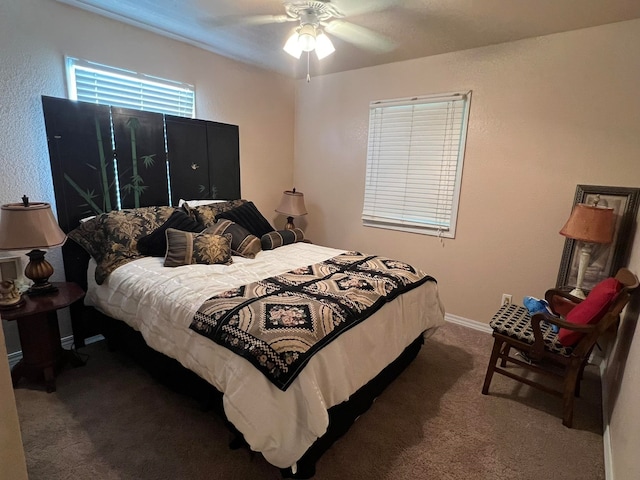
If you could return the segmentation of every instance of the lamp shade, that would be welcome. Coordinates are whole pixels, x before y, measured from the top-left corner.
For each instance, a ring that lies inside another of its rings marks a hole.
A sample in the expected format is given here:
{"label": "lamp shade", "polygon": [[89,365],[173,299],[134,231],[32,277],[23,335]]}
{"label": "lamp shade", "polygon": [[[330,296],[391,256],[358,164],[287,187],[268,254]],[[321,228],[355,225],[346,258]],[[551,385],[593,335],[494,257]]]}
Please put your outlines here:
{"label": "lamp shade", "polygon": [[283,47],[284,51],[295,58],[299,59],[302,53],[302,49],[298,42],[298,29],[291,35],[288,39]]}
{"label": "lamp shade", "polygon": [[301,56],[303,51],[308,52],[315,51],[319,61],[335,52],[335,47],[329,38],[321,29],[309,24],[304,25],[296,28],[285,43],[283,50],[298,60]]}
{"label": "lamp shade", "polygon": [[318,58],[320,60],[335,52],[335,48],[332,43],[328,36],[323,32],[322,32],[316,36],[316,44],[315,51]]}
{"label": "lamp shade", "polygon": [[0,207],[0,250],[17,250],[55,247],[64,244],[66,237],[65,233],[61,230],[52,212],[50,204],[41,202],[28,203],[28,200],[23,203],[6,204]]}
{"label": "lamp shade", "polygon": [[573,239],[589,243],[597,243],[604,244],[609,243],[613,240],[614,226],[614,212],[612,208],[605,208],[580,203],[575,206],[569,218],[566,223],[560,231],[560,234]]}
{"label": "lamp shade", "polygon": [[300,192],[298,192],[295,189],[284,191],[279,205],[275,211],[284,215],[292,217],[306,215],[307,213],[304,202],[304,195]]}

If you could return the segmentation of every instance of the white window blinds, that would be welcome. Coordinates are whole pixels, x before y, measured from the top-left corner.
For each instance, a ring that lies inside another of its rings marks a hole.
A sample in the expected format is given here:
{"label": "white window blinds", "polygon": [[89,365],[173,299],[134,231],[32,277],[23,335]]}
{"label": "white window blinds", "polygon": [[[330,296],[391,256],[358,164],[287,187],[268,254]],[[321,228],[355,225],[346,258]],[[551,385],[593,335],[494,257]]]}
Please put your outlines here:
{"label": "white window blinds", "polygon": [[454,238],[463,161],[467,122],[471,92],[375,102],[370,103],[369,133],[364,205],[362,217],[364,226],[386,228]]}
{"label": "white window blinds", "polygon": [[67,68],[70,99],[75,100],[167,114],[191,118],[195,118],[194,99],[194,86],[106,66],[73,58],[67,57]]}

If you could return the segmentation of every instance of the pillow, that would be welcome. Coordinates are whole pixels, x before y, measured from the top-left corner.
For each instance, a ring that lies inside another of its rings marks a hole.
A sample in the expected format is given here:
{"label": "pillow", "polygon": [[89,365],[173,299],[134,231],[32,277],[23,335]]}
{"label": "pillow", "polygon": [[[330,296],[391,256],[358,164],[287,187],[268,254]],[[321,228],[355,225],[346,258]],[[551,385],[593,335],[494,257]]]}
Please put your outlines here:
{"label": "pillow", "polygon": [[172,228],[183,231],[192,232],[201,232],[205,228],[183,210],[176,209],[167,220],[166,222],[149,234],[139,239],[137,243],[137,249],[142,255],[149,256],[161,257],[165,256],[167,247],[165,231],[169,228]]}
{"label": "pillow", "polygon": [[200,233],[186,232],[170,228],[165,231],[167,242],[167,250],[164,263],[164,267],[174,267],[192,264],[228,264],[232,263],[231,254],[231,235],[227,234],[223,236],[209,233],[206,230]]}
{"label": "pillow", "polygon": [[267,233],[261,237],[261,246],[263,250],[269,250],[277,248],[281,246],[299,242],[304,240],[304,232],[299,228],[295,228],[292,230],[280,230]]}
{"label": "pillow", "polygon": [[68,237],[78,244],[93,258],[98,262],[102,256],[104,252],[108,247],[104,232],[103,223],[104,219],[107,214],[101,214],[80,223],[80,225],[68,233]]}
{"label": "pillow", "polygon": [[97,262],[95,277],[97,283],[102,284],[108,275],[118,267],[144,256],[137,250],[137,240],[147,235],[166,222],[175,209],[169,206],[153,206],[113,211],[99,215],[93,219],[84,222],[68,234],[69,238],[75,241],[87,251]]}
{"label": "pillow", "polygon": [[[572,323],[584,325],[597,323],[603,317],[611,303],[621,289],[621,283],[614,278],[607,278],[596,285],[584,300],[573,308],[566,316],[566,320]],[[582,333],[561,328],[558,334],[558,340],[564,346],[572,346],[582,338]]]}
{"label": "pillow", "polygon": [[245,203],[247,200],[239,199],[225,202],[216,203],[194,207],[193,208],[187,203],[183,204],[182,207],[189,215],[194,217],[196,221],[204,226],[205,228],[213,225],[216,221],[216,215],[222,212],[236,208]]}
{"label": "pillow", "polygon": [[255,258],[256,254],[262,250],[260,239],[250,233],[243,227],[229,220],[221,219],[215,224],[207,229],[207,232],[220,235],[227,234],[231,234],[231,248],[233,253],[251,259]]}
{"label": "pillow", "polygon": [[189,207],[193,207],[211,204],[214,203],[222,203],[228,201],[226,200],[211,200],[213,199],[205,200],[188,200],[180,199],[178,205],[178,207],[182,207],[185,203],[187,203]]}
{"label": "pillow", "polygon": [[230,220],[244,227],[252,234],[259,238],[260,238],[265,234],[274,231],[274,229],[258,210],[252,202],[247,202],[233,209],[220,213],[215,217],[218,219],[222,218]]}

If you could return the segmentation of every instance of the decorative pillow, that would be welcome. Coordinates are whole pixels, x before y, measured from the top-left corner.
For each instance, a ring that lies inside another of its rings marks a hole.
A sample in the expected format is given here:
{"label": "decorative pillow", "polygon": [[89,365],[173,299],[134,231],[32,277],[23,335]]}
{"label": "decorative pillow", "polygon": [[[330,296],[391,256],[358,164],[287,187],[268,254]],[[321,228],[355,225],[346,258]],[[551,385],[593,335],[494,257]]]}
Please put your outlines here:
{"label": "decorative pillow", "polygon": [[[577,305],[566,315],[566,321],[583,325],[596,323],[603,317],[611,303],[621,289],[622,284],[614,278],[607,278],[596,285],[588,295],[587,298]],[[578,342],[583,335],[582,333],[561,328],[558,334],[558,340],[564,346],[571,346]]]}
{"label": "decorative pillow", "polygon": [[267,233],[261,237],[261,245],[263,250],[269,250],[277,248],[281,246],[299,242],[304,240],[304,232],[299,228],[295,228],[292,230],[280,230]]}
{"label": "decorative pillow", "polygon": [[231,248],[233,253],[251,259],[255,258],[256,254],[262,250],[260,239],[250,233],[243,227],[229,220],[221,219],[212,226],[207,229],[208,232],[220,235],[227,234],[231,234]]}
{"label": "decorative pillow", "polygon": [[252,234],[259,238],[260,238],[265,234],[274,231],[274,229],[259,211],[252,202],[247,202],[235,208],[219,213],[216,218],[218,219],[222,218],[230,220],[244,227]]}
{"label": "decorative pillow", "polygon": [[167,249],[166,237],[165,233],[168,228],[172,228],[183,231],[192,232],[200,232],[205,229],[201,224],[197,223],[196,220],[189,216],[184,210],[175,209],[166,222],[149,234],[140,238],[137,243],[137,249],[143,255],[147,256],[164,257]]}
{"label": "decorative pillow", "polygon": [[194,207],[193,208],[187,203],[183,204],[182,207],[189,215],[194,217],[196,221],[204,226],[205,228],[213,225],[216,221],[216,215],[222,212],[233,209],[247,202],[243,199],[238,199],[225,202],[216,203]]}
{"label": "decorative pillow", "polygon": [[231,252],[231,235],[227,234],[223,235],[218,235],[210,233],[206,230],[200,233],[186,232],[170,228],[166,229],[167,249],[164,264],[165,267],[174,267],[192,264],[228,264],[232,263]]}
{"label": "decorative pillow", "polygon": [[99,262],[105,251],[109,249],[104,233],[103,222],[107,214],[102,214],[81,222],[80,225],[68,233],[68,237],[77,243],[93,258]]}
{"label": "decorative pillow", "polygon": [[137,243],[138,239],[150,233],[167,221],[175,208],[168,206],[156,206],[107,212],[83,223],[67,235],[83,247],[97,262],[95,277],[97,283],[102,284],[108,275],[118,267],[144,256],[137,249]]}

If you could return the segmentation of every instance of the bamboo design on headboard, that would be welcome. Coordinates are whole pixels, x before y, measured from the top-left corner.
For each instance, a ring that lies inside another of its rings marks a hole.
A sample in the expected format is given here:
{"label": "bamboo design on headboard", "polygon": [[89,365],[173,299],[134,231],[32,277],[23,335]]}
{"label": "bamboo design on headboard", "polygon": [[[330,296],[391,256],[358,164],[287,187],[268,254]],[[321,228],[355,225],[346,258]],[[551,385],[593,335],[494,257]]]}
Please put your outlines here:
{"label": "bamboo design on headboard", "polygon": [[[79,196],[83,198],[93,214],[98,214],[108,212],[113,210],[110,195],[109,193],[113,187],[113,181],[110,186],[107,175],[107,164],[105,155],[103,142],[98,116],[94,116],[94,121],[97,143],[97,150],[99,155],[100,167],[97,171],[99,175],[101,189],[100,193],[102,198],[102,207],[95,202],[97,196],[96,193],[88,188],[86,190],[79,186],[67,172],[64,172],[64,177],[68,184],[77,192]],[[86,166],[95,169],[91,164],[87,163]]]}
{"label": "bamboo design on headboard", "polygon": [[[133,193],[134,197],[134,207],[136,208],[140,207],[140,197],[148,187],[144,185],[144,181],[138,170],[138,160],[136,138],[136,131],[140,125],[139,119],[136,117],[131,117],[126,123],[130,130],[131,148],[132,162],[130,183],[126,184],[121,187],[121,192]],[[141,156],[145,167],[153,166],[154,162],[153,158],[157,155],[155,154]]]}
{"label": "bamboo design on headboard", "polygon": [[[98,119],[94,116],[97,144],[97,151],[99,155],[99,170],[89,163],[85,165],[97,171],[100,179],[100,194],[102,198],[102,207],[95,202],[98,195],[94,190],[84,189],[65,171],[64,175],[65,179],[74,190],[86,201],[86,205],[90,210],[86,214],[98,214],[108,212],[114,209],[112,205],[110,192],[114,189],[114,182],[109,183],[107,175],[107,164],[103,140]],[[140,125],[140,120],[136,117],[130,117],[126,124],[130,131],[131,151],[132,162],[130,167],[121,172],[123,178],[130,171],[129,183],[119,185],[120,198],[126,198],[127,194],[132,194],[134,199],[133,208],[141,207],[140,199],[147,187],[139,170],[139,163],[136,138],[136,131]],[[139,156],[143,166],[147,168],[154,166],[156,153]]]}
{"label": "bamboo design on headboard", "polygon": [[59,224],[66,233],[76,227],[81,218],[121,208],[135,208],[144,206],[177,204],[179,199],[215,198],[240,199],[239,154],[238,126],[214,122],[176,117],[155,113],[42,96]]}

